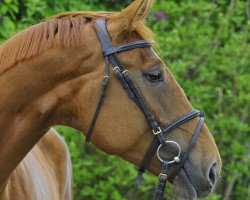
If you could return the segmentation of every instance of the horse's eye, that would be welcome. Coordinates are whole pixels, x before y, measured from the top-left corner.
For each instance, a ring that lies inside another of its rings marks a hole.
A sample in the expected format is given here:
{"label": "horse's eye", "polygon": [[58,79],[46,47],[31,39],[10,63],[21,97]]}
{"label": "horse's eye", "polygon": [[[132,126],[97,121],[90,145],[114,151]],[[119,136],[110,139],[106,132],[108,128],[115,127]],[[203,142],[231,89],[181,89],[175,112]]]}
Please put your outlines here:
{"label": "horse's eye", "polygon": [[151,74],[150,72],[149,74],[145,74],[145,78],[146,77],[148,81],[155,83],[158,82],[163,81],[163,78],[161,73],[153,73]]}

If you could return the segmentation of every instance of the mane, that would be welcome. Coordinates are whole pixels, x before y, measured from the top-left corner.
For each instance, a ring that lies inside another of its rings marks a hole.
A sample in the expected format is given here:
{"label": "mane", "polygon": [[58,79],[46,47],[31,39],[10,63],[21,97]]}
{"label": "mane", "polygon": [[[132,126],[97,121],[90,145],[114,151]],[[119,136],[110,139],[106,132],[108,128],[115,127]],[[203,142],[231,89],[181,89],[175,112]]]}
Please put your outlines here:
{"label": "mane", "polygon": [[[31,58],[38,55],[48,49],[55,47],[66,47],[79,45],[83,45],[85,36],[83,27],[86,23],[90,22],[94,19],[100,18],[105,19],[115,19],[118,13],[112,12],[88,12],[80,11],[78,12],[68,12],[56,15],[45,20],[22,31],[13,36],[0,46],[0,74],[2,74],[13,66],[20,62]],[[152,39],[152,34],[151,30],[147,28],[145,24],[142,22],[138,23],[135,29],[138,33],[143,39]]]}

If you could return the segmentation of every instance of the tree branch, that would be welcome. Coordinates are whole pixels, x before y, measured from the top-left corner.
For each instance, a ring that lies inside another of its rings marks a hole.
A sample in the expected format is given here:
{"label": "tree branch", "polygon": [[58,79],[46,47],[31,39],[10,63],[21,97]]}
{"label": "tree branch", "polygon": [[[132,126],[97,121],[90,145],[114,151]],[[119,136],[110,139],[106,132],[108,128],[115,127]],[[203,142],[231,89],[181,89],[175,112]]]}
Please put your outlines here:
{"label": "tree branch", "polygon": [[223,200],[229,200],[230,198],[230,196],[232,192],[234,186],[237,178],[239,175],[238,171],[237,173],[236,171],[233,175],[231,182],[227,185],[227,186]]}

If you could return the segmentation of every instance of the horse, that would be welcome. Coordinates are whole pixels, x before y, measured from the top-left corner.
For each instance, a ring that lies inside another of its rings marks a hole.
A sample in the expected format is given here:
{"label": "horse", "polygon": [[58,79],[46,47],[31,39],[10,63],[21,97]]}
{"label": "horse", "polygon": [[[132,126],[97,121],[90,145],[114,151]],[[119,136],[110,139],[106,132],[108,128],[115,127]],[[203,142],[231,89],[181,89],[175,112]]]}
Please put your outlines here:
{"label": "horse", "polygon": [[[152,1],[136,0],[120,12],[87,12],[83,11],[63,13],[49,18],[18,33],[0,46],[0,175],[0,199],[8,200],[51,199],[72,199],[72,169],[70,157],[67,146],[63,140],[51,126],[58,125],[65,125],[76,129],[86,134],[89,130],[88,138],[95,146],[109,154],[118,156],[138,166],[142,163],[146,151],[153,139],[162,145],[158,147],[157,154],[153,151],[152,158],[147,160],[147,170],[164,181],[169,180],[177,167],[182,163],[178,173],[172,181],[171,188],[174,194],[182,198],[189,199],[208,196],[214,188],[222,166],[219,152],[214,140],[200,113],[194,110],[186,95],[169,70],[151,46],[151,42],[144,42],[154,40],[154,33],[144,24],[151,7]],[[103,48],[104,42],[100,38],[104,29],[98,26],[97,20],[105,21],[107,30],[106,37],[107,41],[112,40],[112,47],[104,58]],[[104,82],[105,78],[109,78],[109,84],[105,86],[105,100],[100,108],[96,110],[99,97],[100,89]],[[111,66],[109,59],[116,58],[120,61],[119,66],[115,66],[111,74],[102,79],[106,72]],[[168,170],[163,173],[157,156],[167,165]],[[115,45],[127,44],[126,51],[118,52]],[[120,73],[120,63],[128,69]],[[136,104],[131,98],[139,98]],[[173,165],[165,161],[173,159]],[[188,147],[196,136],[191,148]],[[173,119],[178,125],[172,125]],[[99,114],[93,118],[94,113]],[[171,132],[166,135],[162,133]],[[89,129],[90,124],[94,125]]]}

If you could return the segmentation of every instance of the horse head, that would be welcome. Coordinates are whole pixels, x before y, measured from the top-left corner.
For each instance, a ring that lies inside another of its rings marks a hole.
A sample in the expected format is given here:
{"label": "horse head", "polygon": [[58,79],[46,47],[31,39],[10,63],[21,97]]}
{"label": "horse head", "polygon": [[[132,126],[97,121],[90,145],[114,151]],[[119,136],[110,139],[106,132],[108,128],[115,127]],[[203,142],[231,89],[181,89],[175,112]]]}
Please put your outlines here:
{"label": "horse head", "polygon": [[[98,113],[98,117],[91,136],[91,141],[99,148],[110,154],[117,155],[139,166],[154,136],[150,124],[138,105],[131,99],[121,83],[116,77],[115,73],[111,73],[109,77],[109,83],[107,87],[106,96],[103,105]],[[153,33],[145,26],[145,18],[148,14],[153,1],[145,1],[137,0],[128,7],[119,13],[108,13],[104,15],[107,25],[107,34],[103,36],[104,42],[100,42],[100,35],[106,30],[101,30],[100,24],[93,21],[88,35],[93,35],[88,43],[90,45],[85,48],[92,48],[93,58],[90,65],[84,69],[92,81],[88,84],[84,86],[82,91],[89,91],[78,95],[77,102],[89,102],[79,111],[82,121],[84,133],[88,131],[98,101],[101,84],[101,79],[105,74],[105,66],[112,67],[107,64],[109,57],[106,52],[107,61],[104,59],[105,53],[105,40],[110,36],[113,46],[131,43],[143,40],[153,40]],[[159,57],[152,47],[147,47],[141,48],[134,48],[126,51],[118,52],[118,58],[128,71],[143,97],[143,100],[158,123],[162,127],[187,113],[191,112],[193,108],[182,89],[164,63]],[[172,189],[178,196],[188,198],[204,197],[211,193],[213,189],[220,172],[221,166],[221,159],[212,135],[205,124],[203,124],[196,142],[189,156],[175,179],[173,180]],[[158,152],[164,160],[172,160],[177,153],[175,142],[180,146],[182,155],[189,150],[189,143],[194,133],[199,122],[199,118],[196,117],[184,123],[172,130],[165,138],[168,141],[174,141],[167,144]],[[148,168],[154,175],[159,175],[160,165],[161,164],[155,155],[150,162]],[[169,166],[168,176],[171,177],[178,165],[176,163]],[[117,66],[115,62],[113,69]]]}

